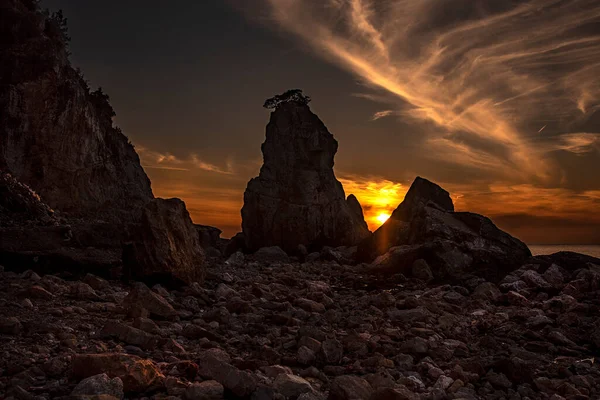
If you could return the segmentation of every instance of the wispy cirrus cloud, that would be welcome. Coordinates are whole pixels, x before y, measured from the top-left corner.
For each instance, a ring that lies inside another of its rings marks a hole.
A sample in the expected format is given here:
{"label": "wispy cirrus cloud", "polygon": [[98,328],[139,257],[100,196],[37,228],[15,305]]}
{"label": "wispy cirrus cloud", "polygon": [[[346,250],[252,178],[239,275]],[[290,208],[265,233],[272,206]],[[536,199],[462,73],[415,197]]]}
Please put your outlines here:
{"label": "wispy cirrus cloud", "polygon": [[380,120],[378,119],[384,118],[390,116],[394,114],[394,111],[392,110],[386,110],[382,111],[379,111],[374,113],[371,119],[373,121]]}
{"label": "wispy cirrus cloud", "polygon": [[556,150],[562,150],[581,155],[595,151],[600,152],[600,134],[596,133],[571,133],[560,136],[559,141],[556,145]]}
{"label": "wispy cirrus cloud", "polygon": [[180,158],[168,152],[163,153],[152,150],[142,146],[136,146],[136,150],[140,158],[143,167],[145,168],[180,171],[187,171],[200,170],[204,171],[230,175],[234,173],[234,166],[232,158],[228,158],[225,163],[225,167],[221,167],[204,161],[196,154],[192,152],[187,158]]}
{"label": "wispy cirrus cloud", "polygon": [[[397,113],[418,122],[433,123],[437,128],[424,132],[428,152],[435,152],[436,157],[464,165],[474,162],[481,168],[496,169],[500,165],[522,183],[531,179],[548,182],[555,178],[559,167],[547,153],[553,146],[539,145],[535,135],[544,130],[545,135],[564,137],[556,140],[566,151],[581,152],[575,141],[582,136],[569,136],[600,107],[600,33],[597,29],[600,18],[600,3],[595,0],[533,0],[516,2],[484,0],[265,0],[273,23],[301,38],[318,54],[355,74],[367,84],[388,94],[389,105],[403,103],[398,109],[374,113],[373,120]],[[467,136],[474,140],[456,139]]]}

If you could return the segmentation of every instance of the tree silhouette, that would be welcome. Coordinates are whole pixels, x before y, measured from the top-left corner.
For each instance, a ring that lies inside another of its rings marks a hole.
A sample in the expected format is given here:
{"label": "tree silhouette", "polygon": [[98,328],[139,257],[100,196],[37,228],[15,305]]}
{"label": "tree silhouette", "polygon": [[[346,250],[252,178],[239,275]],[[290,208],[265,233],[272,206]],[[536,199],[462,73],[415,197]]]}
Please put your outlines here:
{"label": "tree silhouette", "polygon": [[269,109],[276,109],[280,104],[293,101],[304,105],[308,104],[312,99],[308,96],[303,95],[302,90],[298,89],[292,89],[287,91],[282,94],[275,96],[266,100],[263,107]]}
{"label": "tree silhouette", "polygon": [[58,10],[50,15],[49,22],[51,23],[52,27],[55,31],[56,36],[61,38],[65,44],[69,43],[71,39],[68,32],[68,20],[64,15],[62,10]]}
{"label": "tree silhouette", "polygon": [[106,93],[105,94],[100,86],[96,91],[90,93],[90,99],[92,103],[95,107],[100,116],[104,117],[109,119],[116,115],[109,101],[109,97]]}

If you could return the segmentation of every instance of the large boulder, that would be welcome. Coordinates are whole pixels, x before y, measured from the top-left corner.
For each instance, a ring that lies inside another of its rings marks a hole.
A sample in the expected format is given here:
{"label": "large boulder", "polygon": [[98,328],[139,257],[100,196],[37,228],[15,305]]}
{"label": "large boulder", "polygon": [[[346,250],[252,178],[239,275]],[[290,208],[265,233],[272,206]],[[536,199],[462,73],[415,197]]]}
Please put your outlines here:
{"label": "large boulder", "polygon": [[272,113],[266,129],[266,139],[262,146],[264,161],[259,176],[249,181],[244,196],[244,205],[242,209],[242,226],[247,250],[252,252],[262,247],[278,246],[290,254],[296,252],[299,245],[304,245],[311,249],[317,250],[326,245],[330,246],[355,245],[369,235],[360,205],[353,195],[346,200],[342,184],[336,179],[333,169],[338,143],[320,119],[311,111],[306,102],[290,100],[278,104]]}
{"label": "large boulder", "polygon": [[411,274],[413,270],[413,263],[425,261],[430,267],[434,278],[458,278],[466,274],[478,274],[490,279],[498,279],[506,273],[521,266],[532,253],[524,243],[496,227],[490,219],[477,214],[466,212],[455,212],[451,197],[444,189],[425,179],[417,177],[408,192],[404,200],[384,224],[359,246],[358,257],[365,262],[375,259],[372,265],[373,269],[380,272]]}
{"label": "large boulder", "polygon": [[157,198],[148,203],[143,209],[140,221],[129,227],[129,240],[124,249],[123,256],[124,268],[126,276],[131,279],[142,280],[171,280],[185,283],[202,282],[205,274],[204,265],[204,254],[199,242],[199,237],[183,201],[179,199],[161,199]]}
{"label": "large boulder", "polygon": [[72,357],[71,366],[72,369],[71,374],[73,378],[80,380],[101,374],[106,374],[110,378],[120,378],[125,392],[143,392],[149,389],[162,386],[164,376],[154,362],[130,355],[117,353],[105,353],[101,354],[77,354]]}

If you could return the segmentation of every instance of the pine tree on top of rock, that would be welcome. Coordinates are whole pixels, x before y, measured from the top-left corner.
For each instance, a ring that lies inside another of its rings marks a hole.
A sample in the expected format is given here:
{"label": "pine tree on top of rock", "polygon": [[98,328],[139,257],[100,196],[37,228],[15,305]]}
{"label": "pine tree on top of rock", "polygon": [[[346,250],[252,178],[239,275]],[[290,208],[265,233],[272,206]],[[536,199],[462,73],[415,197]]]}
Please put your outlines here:
{"label": "pine tree on top of rock", "polygon": [[275,110],[280,104],[293,101],[301,104],[306,105],[311,101],[311,97],[303,95],[302,90],[298,89],[292,89],[287,91],[282,94],[275,96],[266,100],[263,106],[265,108]]}

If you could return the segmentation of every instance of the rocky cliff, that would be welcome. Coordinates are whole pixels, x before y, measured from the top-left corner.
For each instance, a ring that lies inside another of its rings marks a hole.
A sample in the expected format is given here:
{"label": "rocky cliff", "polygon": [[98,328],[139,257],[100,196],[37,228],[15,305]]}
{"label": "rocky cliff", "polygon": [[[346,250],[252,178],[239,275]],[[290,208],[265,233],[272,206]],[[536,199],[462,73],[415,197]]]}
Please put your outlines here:
{"label": "rocky cliff", "polygon": [[341,183],[336,179],[333,169],[338,143],[322,122],[303,101],[290,100],[279,103],[272,114],[266,129],[266,139],[262,146],[264,162],[259,175],[248,183],[244,196],[244,205],[242,209],[242,227],[248,249],[253,250],[266,246],[279,246],[289,252],[295,252],[299,244],[312,248],[319,248],[325,245],[333,246],[354,245],[369,235],[360,206],[353,195],[347,202]]}
{"label": "rocky cliff", "polygon": [[184,204],[179,200],[154,199],[149,180],[131,143],[113,123],[114,112],[101,89],[91,92],[81,73],[73,68],[68,60],[66,22],[60,13],[50,15],[40,10],[36,0],[5,0],[0,3],[0,193],[4,196],[0,203],[0,264],[22,268],[32,267],[41,270],[57,270],[96,271],[103,274],[121,267],[124,242],[128,243],[126,255],[128,275],[137,279],[147,279],[159,276],[189,283],[203,280],[204,259],[198,236]]}
{"label": "rocky cliff", "polygon": [[144,204],[153,197],[149,181],[130,142],[112,122],[114,112],[108,101],[108,97],[100,91],[91,92],[81,74],[70,65],[66,48],[66,36],[64,22],[60,16],[49,17],[37,9],[36,2],[21,0],[2,1],[0,17],[0,90],[0,169],[8,171],[21,182],[34,188],[49,206],[72,215],[98,217],[102,219],[119,219],[131,217],[130,211]]}

